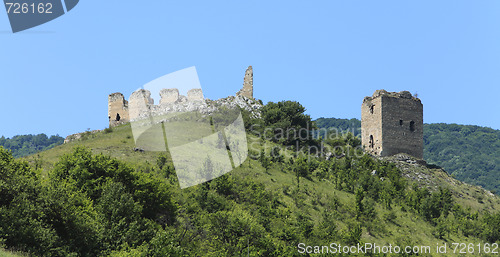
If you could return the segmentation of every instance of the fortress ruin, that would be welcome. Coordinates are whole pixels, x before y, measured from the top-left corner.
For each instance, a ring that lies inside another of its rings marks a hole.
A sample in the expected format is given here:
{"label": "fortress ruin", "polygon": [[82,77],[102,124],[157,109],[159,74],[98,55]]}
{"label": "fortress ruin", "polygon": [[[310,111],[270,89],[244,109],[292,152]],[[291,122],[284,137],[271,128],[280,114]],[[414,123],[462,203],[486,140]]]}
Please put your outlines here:
{"label": "fortress ruin", "polygon": [[108,96],[108,110],[109,126],[112,127],[125,123],[129,122],[128,102],[124,97],[122,93],[113,93]]}
{"label": "fortress ruin", "polygon": [[362,116],[361,123],[362,131],[361,129],[363,147],[366,152],[376,156],[388,156],[403,153],[409,154],[419,159],[423,159],[423,106],[419,98],[412,96],[410,92],[406,91],[396,92],[388,92],[384,90],[376,90],[372,97],[365,97],[362,104],[361,111]]}
{"label": "fortress ruin", "polygon": [[[112,127],[148,117],[150,115],[157,115],[174,112],[193,111],[199,111],[203,113],[209,113],[215,110],[217,105],[221,105],[232,106],[237,105],[244,108],[254,109],[259,108],[253,98],[253,71],[252,66],[249,66],[245,74],[243,88],[236,94],[237,98],[229,97],[224,101],[212,101],[204,98],[203,93],[201,88],[195,88],[188,91],[186,96],[180,94],[177,88],[162,89],[159,93],[161,98],[156,106],[149,90],[140,89],[133,92],[127,102],[122,93],[113,93],[108,96],[108,112],[109,126]],[[211,103],[210,107],[207,103]]]}
{"label": "fortress ruin", "polygon": [[246,71],[245,74],[244,80],[243,87],[240,91],[235,94],[238,96],[244,96],[248,98],[253,99],[253,70],[252,66],[249,66]]}

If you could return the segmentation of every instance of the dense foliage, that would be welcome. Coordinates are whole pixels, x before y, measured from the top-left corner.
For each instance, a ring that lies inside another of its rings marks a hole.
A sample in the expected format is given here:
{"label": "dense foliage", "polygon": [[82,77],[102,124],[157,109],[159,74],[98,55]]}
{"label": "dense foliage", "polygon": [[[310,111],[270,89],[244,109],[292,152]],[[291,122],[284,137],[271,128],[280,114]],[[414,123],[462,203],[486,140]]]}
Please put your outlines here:
{"label": "dense foliage", "polygon": [[314,121],[316,125],[318,128],[331,129],[336,129],[339,134],[344,133],[350,132],[356,136],[360,136],[361,134],[361,121],[355,118],[349,119],[327,118],[318,118],[318,119]]}
{"label": "dense foliage", "polygon": [[[357,155],[345,140],[343,144],[350,152],[345,157],[327,160],[320,158],[274,158],[268,154],[251,161],[254,170],[262,169],[260,163],[270,163],[269,171],[296,176],[295,182],[282,184],[279,190],[269,190],[264,183],[255,181],[256,171],[241,177],[236,171],[203,184],[180,191],[171,165],[166,155],[160,155],[156,164],[136,170],[121,162],[102,155],[95,155],[85,148],[75,148],[72,153],[62,157],[45,181],[38,172],[22,161],[14,159],[8,152],[0,148],[0,241],[6,247],[42,256],[227,256],[298,256],[297,244],[319,245],[332,242],[347,244],[363,243],[361,236],[364,230],[377,238],[390,234],[383,224],[394,222],[401,214],[393,210],[413,213],[434,227],[435,238],[449,238],[451,234],[479,238],[489,242],[500,241],[499,214],[487,214],[481,217],[454,202],[448,189],[431,192],[425,187],[409,186],[394,164],[376,160],[366,155]],[[331,190],[353,195],[352,200],[340,199],[334,195],[325,195],[306,185],[303,181],[331,181]],[[401,243],[417,243],[408,238],[400,238]]]}
{"label": "dense foliage", "polygon": [[[437,124],[424,124],[424,159],[429,163],[437,164],[445,169],[449,173],[458,179],[468,183],[481,186],[485,188],[496,192],[500,192],[500,130],[495,130],[490,128],[468,125],[446,124],[441,123]],[[359,120],[353,119],[349,120],[345,119],[325,118],[321,118],[315,121],[318,128],[336,128],[343,131],[359,131],[361,124]]]}
{"label": "dense foliage", "polygon": [[[252,138],[261,146],[260,154],[252,155],[238,169],[208,182],[181,191],[168,153],[159,154],[155,163],[144,163],[134,166],[101,154],[94,154],[87,148],[77,147],[63,157],[49,170],[36,169],[23,160],[16,159],[0,146],[0,245],[5,248],[18,250],[39,256],[304,256],[297,251],[298,242],[308,245],[327,245],[333,242],[350,245],[363,244],[363,234],[380,240],[398,233],[395,244],[414,245],[418,243],[408,236],[411,228],[420,231],[422,225],[432,228],[432,235],[435,240],[451,241],[456,238],[490,243],[500,241],[500,213],[479,213],[463,207],[455,201],[449,188],[445,187],[433,190],[408,182],[394,163],[378,160],[364,154],[359,148],[360,140],[349,133],[341,137],[326,137],[323,143],[332,148],[335,154],[329,157],[318,153],[312,155],[297,148],[293,155],[286,151],[290,148],[287,141],[270,142],[256,137]],[[274,120],[266,119],[267,124],[275,128],[294,126],[294,122],[288,123],[286,116]],[[318,141],[296,138],[303,145],[316,146]],[[298,108],[288,119],[303,115],[303,110]],[[392,232],[390,226],[398,227]]]}
{"label": "dense foliage", "polygon": [[426,124],[424,127],[424,157],[428,162],[437,164],[441,166],[455,177],[460,180],[468,183],[482,186],[488,189],[500,192],[500,130],[496,130],[489,128],[468,125],[446,124]]}
{"label": "dense foliage", "polygon": [[21,135],[15,136],[11,138],[6,138],[2,136],[0,139],[0,146],[1,146],[12,151],[12,154],[15,158],[27,156],[38,152],[47,150],[52,148],[63,143],[65,139],[57,135],[54,135],[49,138],[44,134],[39,134],[37,135]]}
{"label": "dense foliage", "polygon": [[277,103],[271,102],[267,103],[261,110],[262,116],[262,121],[253,125],[252,132],[260,134],[263,138],[286,145],[297,146],[312,142],[311,131],[314,128],[313,123],[309,115],[305,114],[306,108],[296,101],[282,101]]}
{"label": "dense foliage", "polygon": [[42,256],[90,256],[105,255],[126,246],[135,247],[162,237],[167,231],[163,229],[174,222],[176,215],[176,207],[171,198],[170,185],[154,174],[134,170],[127,165],[102,155],[94,155],[87,149],[77,148],[70,154],[63,157],[53,170],[49,172],[48,179],[44,180],[41,174],[22,161],[14,159],[7,151],[0,147],[0,241],[8,247]]}

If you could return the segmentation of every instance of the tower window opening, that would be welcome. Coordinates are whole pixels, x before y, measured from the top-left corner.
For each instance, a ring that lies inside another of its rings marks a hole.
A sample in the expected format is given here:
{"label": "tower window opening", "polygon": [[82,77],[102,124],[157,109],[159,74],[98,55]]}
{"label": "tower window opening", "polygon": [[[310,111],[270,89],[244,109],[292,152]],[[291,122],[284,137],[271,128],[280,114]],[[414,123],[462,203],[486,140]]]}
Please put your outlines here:
{"label": "tower window opening", "polygon": [[415,130],[415,123],[416,122],[412,121],[410,123],[410,131],[414,132]]}
{"label": "tower window opening", "polygon": [[374,105],[371,105],[370,108],[370,113],[373,114],[374,112]]}
{"label": "tower window opening", "polygon": [[370,135],[369,142],[369,146],[370,148],[374,148],[374,142],[373,135]]}
{"label": "tower window opening", "polygon": [[116,116],[116,121],[120,121],[121,118],[118,112]]}
{"label": "tower window opening", "polygon": [[403,120],[399,120],[399,125],[402,126],[403,124]]}

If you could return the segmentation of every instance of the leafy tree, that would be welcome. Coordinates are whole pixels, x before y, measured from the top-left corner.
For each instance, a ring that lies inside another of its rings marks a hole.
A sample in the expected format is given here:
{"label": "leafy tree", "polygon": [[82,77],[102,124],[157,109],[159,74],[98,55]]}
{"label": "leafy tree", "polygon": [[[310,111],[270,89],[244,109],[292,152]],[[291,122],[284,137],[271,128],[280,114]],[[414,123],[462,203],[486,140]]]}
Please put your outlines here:
{"label": "leafy tree", "polygon": [[311,130],[314,126],[309,115],[304,113],[306,109],[299,103],[295,101],[283,101],[276,103],[270,102],[262,108],[262,118],[264,122],[265,129],[262,130],[263,136],[267,139],[269,139],[274,142],[279,142],[288,145],[303,145],[312,142]]}

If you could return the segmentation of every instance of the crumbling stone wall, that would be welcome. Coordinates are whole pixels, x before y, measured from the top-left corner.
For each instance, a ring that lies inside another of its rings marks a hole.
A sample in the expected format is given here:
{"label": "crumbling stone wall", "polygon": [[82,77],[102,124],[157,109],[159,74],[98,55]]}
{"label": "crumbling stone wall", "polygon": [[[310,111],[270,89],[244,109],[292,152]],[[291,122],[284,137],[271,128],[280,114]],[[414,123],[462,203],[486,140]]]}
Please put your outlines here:
{"label": "crumbling stone wall", "polygon": [[160,104],[164,105],[165,104],[175,103],[179,98],[179,90],[175,88],[172,88],[168,89],[162,89],[160,92],[161,99],[160,100]]}
{"label": "crumbling stone wall", "polygon": [[242,96],[253,99],[253,70],[252,66],[249,66],[246,71],[245,74],[244,80],[243,87],[236,95],[238,96]]}
{"label": "crumbling stone wall", "polygon": [[421,159],[423,158],[423,106],[420,99],[412,96],[410,92],[406,91],[396,92],[388,92],[384,90],[376,90],[372,97],[365,97],[361,108],[362,114],[362,143],[365,151],[373,155],[380,156],[388,156],[400,153],[406,153]]}
{"label": "crumbling stone wall", "polygon": [[130,120],[138,119],[139,118],[148,113],[150,109],[150,106],[154,104],[150,91],[143,89],[138,89],[131,94],[129,101],[129,114]]}
{"label": "crumbling stone wall", "polygon": [[217,108],[224,106],[227,107],[233,107],[237,106],[258,114],[257,110],[263,106],[253,98],[253,71],[252,66],[249,66],[245,73],[243,87],[236,95],[245,97],[229,97],[213,101],[204,98],[203,93],[201,88],[188,90],[187,96],[180,95],[179,90],[175,88],[163,89],[160,92],[160,101],[158,105],[155,105],[150,91],[143,89],[137,90],[131,94],[129,101],[125,100],[123,94],[119,93],[110,94],[108,100],[108,109],[109,123],[111,127],[121,124],[139,120],[153,116],[162,115],[174,112],[183,112],[198,111],[205,114],[215,112]]}
{"label": "crumbling stone wall", "polygon": [[187,94],[188,101],[204,101],[204,97],[203,94],[202,89],[192,89],[188,91]]}
{"label": "crumbling stone wall", "polygon": [[109,126],[111,127],[119,125],[124,123],[128,123],[130,121],[128,109],[128,101],[125,100],[123,94],[119,93],[113,93],[108,96],[108,112]]}

